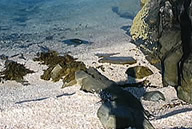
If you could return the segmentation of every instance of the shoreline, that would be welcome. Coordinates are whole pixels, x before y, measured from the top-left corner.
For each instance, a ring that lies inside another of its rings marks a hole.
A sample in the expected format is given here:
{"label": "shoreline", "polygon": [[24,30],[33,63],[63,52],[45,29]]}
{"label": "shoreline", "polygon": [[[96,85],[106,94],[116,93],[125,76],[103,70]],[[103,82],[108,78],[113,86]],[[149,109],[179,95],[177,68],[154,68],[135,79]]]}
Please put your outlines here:
{"label": "shoreline", "polygon": [[[19,59],[16,57],[14,57],[16,62],[24,63],[26,67],[31,69],[35,71],[35,73],[26,75],[25,79],[29,81],[30,85],[28,86],[23,86],[13,81],[8,81],[0,85],[1,105],[0,116],[0,128],[5,129],[6,126],[11,128],[12,126],[14,129],[25,128],[31,129],[34,128],[36,129],[41,128],[50,128],[50,129],[58,127],[59,128],[96,128],[101,129],[103,128],[99,120],[96,115],[97,110],[100,104],[94,105],[100,100],[99,97],[89,93],[85,93],[79,90],[80,88],[78,85],[61,89],[62,81],[54,83],[51,81],[45,81],[40,79],[40,75],[42,75],[43,71],[46,67],[35,62],[30,59],[26,60]],[[83,62],[88,66],[97,67],[103,65],[105,72],[98,68],[99,73],[100,72],[108,78],[116,82],[127,82],[127,76],[124,74],[128,67],[131,67],[135,65],[123,65],[103,63],[98,63],[98,57],[94,54],[101,53],[121,53],[113,56],[130,56],[134,57],[137,61],[137,65],[143,65],[148,67],[155,73],[147,78],[154,85],[159,87],[157,88],[148,88],[144,90],[149,91],[159,90],[164,93],[167,99],[165,102],[152,102],[144,101],[140,98],[143,105],[146,109],[160,117],[157,119],[150,120],[156,129],[163,127],[167,129],[170,129],[177,126],[181,126],[188,127],[192,126],[189,122],[183,120],[188,119],[192,116],[192,105],[180,105],[173,108],[168,107],[161,110],[158,109],[169,103],[174,99],[178,99],[175,90],[171,87],[162,87],[160,82],[161,76],[158,70],[147,62],[144,55],[137,49],[135,45],[127,42],[120,42],[117,46],[117,44],[106,47],[94,49],[89,49],[84,53],[75,54],[71,53],[74,57]],[[143,91],[138,88],[125,88],[132,93],[137,97],[142,95]],[[26,100],[32,100],[34,99],[40,99],[40,101],[32,101],[19,104],[15,103]],[[57,99],[56,96],[67,93],[69,94],[75,93],[74,95],[68,96],[63,96]],[[38,126],[37,120],[41,120],[42,125]],[[178,121],[178,117],[184,121],[180,121],[179,124],[175,121]],[[173,112],[173,115],[167,115],[172,112]],[[55,118],[58,114],[60,118]],[[62,116],[58,113],[62,112]],[[69,112],[66,112],[66,107]],[[29,54],[26,58],[30,57]],[[42,100],[41,98],[47,98]],[[66,120],[68,123],[66,126]],[[75,122],[76,126],[73,126]]]}

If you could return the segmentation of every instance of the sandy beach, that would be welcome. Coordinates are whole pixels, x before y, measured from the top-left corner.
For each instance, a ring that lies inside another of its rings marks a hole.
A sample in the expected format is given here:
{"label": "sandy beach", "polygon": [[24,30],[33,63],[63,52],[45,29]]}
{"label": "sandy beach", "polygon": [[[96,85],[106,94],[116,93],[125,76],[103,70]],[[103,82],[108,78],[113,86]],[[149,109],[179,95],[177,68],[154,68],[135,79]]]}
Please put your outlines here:
{"label": "sandy beach", "polygon": [[[70,2],[71,9],[77,8],[79,4],[85,5],[81,8],[79,6],[80,11],[76,10],[73,17],[68,18],[64,17],[70,15],[65,13],[70,13],[62,11],[55,14],[61,7],[68,2],[57,0],[57,2],[49,1],[46,4],[38,3],[38,8],[41,12],[36,12],[32,15],[28,16],[29,19],[24,22],[14,22],[9,25],[11,16],[3,14],[0,14],[5,19],[0,22],[1,33],[0,44],[0,55],[6,55],[12,60],[25,65],[25,67],[34,71],[32,74],[28,74],[23,78],[30,84],[25,86],[20,83],[13,81],[4,81],[0,82],[0,129],[104,129],[97,115],[97,109],[101,106],[100,99],[97,94],[86,93],[80,90],[80,85],[75,85],[70,87],[62,88],[62,80],[55,82],[42,80],[40,77],[47,66],[33,60],[37,53],[42,51],[47,48],[56,51],[61,55],[68,53],[79,60],[85,63],[86,67],[94,67],[102,74],[111,80],[119,84],[131,83],[135,81],[139,82],[144,80],[148,80],[152,87],[136,88],[137,87],[124,88],[129,91],[136,97],[141,100],[144,108],[154,115],[154,118],[150,120],[155,129],[192,129],[192,105],[185,103],[178,99],[175,89],[171,86],[163,87],[160,71],[149,63],[145,58],[144,54],[131,42],[131,37],[126,32],[130,27],[132,23],[132,19],[121,17],[112,10],[112,7],[120,5],[115,1],[111,3],[94,2],[98,6],[102,7],[98,9],[94,5],[88,7],[89,3],[84,0],[79,1],[79,3],[73,4],[74,0]],[[99,58],[95,54],[99,53],[119,53],[113,56],[121,56],[125,57],[130,56],[137,60],[137,63],[132,65],[126,65],[103,63],[98,62]],[[142,80],[136,80],[128,76],[125,72],[129,67],[138,66],[146,66],[153,71],[152,75],[147,77]],[[158,102],[144,101],[141,96],[146,92],[156,90],[161,91],[167,100]],[[91,44],[82,44],[77,46],[64,44],[64,40],[76,38],[88,41]],[[0,60],[0,71],[3,71],[4,60]],[[46,18],[50,15],[53,15],[52,19]],[[86,10],[92,8],[91,13]],[[21,53],[25,59],[20,58]],[[101,65],[104,70],[99,68]],[[24,8],[18,7],[20,10]],[[84,16],[79,15],[84,13]],[[53,18],[58,17],[58,19]]]}
{"label": "sandy beach", "polygon": [[[21,128],[26,129],[36,129],[40,128],[51,129],[55,128],[68,129],[74,129],[85,128],[94,129],[92,128],[103,129],[102,125],[97,117],[96,113],[101,103],[96,103],[101,100],[97,95],[80,91],[80,86],[77,85],[61,89],[62,81],[54,83],[51,81],[45,81],[40,79],[40,75],[42,75],[43,71],[46,67],[33,61],[28,56],[26,61],[15,57],[15,61],[25,64],[26,67],[36,71],[32,74],[28,74],[25,78],[31,85],[25,86],[13,81],[6,81],[5,83],[1,83],[0,90],[1,97],[0,128],[5,129],[12,129],[10,128],[19,129]],[[127,83],[129,79],[125,73],[126,69],[131,66],[125,65],[105,64],[98,63],[98,57],[94,54],[101,53],[110,53],[114,52],[121,53],[118,55],[125,56],[129,55],[133,57],[139,62],[135,65],[141,64],[140,65],[148,66],[155,73],[147,78],[153,85],[157,86],[157,88],[148,88],[144,89],[138,88],[126,88],[137,97],[142,100],[143,106],[156,116],[151,122],[156,129],[186,128],[190,129],[192,125],[190,121],[192,118],[192,105],[179,105],[172,108],[164,105],[174,103],[173,100],[177,99],[176,92],[173,87],[162,87],[161,80],[161,76],[156,68],[150,65],[145,59],[143,54],[133,44],[126,42],[121,42],[117,45],[96,49],[91,49],[85,53],[74,55],[79,60],[84,62],[87,67],[91,66],[95,68],[102,64],[105,69],[105,73],[101,69],[97,69],[104,75],[115,82]],[[145,101],[139,98],[146,91],[151,91],[154,90],[158,90],[165,94],[166,101],[152,102]],[[182,100],[178,100],[174,102],[176,103],[180,102]],[[56,97],[60,95],[62,97]]]}

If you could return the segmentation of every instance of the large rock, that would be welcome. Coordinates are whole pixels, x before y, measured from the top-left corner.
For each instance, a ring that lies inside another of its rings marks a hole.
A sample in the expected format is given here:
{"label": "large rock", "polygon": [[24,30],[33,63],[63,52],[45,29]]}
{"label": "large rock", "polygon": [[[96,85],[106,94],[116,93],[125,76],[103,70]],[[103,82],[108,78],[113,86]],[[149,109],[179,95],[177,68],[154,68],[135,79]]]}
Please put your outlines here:
{"label": "large rock", "polygon": [[90,67],[86,72],[81,70],[81,71],[76,72],[75,75],[75,79],[80,86],[81,86],[81,90],[83,90],[87,92],[96,93],[98,93],[104,89],[105,89],[115,84],[116,83],[112,81],[107,78],[101,74],[94,68]]}
{"label": "large rock", "polygon": [[139,100],[133,96],[130,92],[122,90],[120,87],[116,86],[112,86],[102,91],[102,94],[104,94],[109,97],[110,94],[110,98],[106,99],[108,97],[103,97],[104,101],[104,102],[99,109],[97,113],[97,115],[103,125],[106,129],[118,128],[119,129],[123,128],[134,127],[140,129],[154,129],[153,127],[147,119],[145,115],[144,109]]}
{"label": "large rock", "polygon": [[191,17],[191,9],[192,11],[191,1],[187,0],[140,0],[143,6],[142,8],[134,19],[134,21],[130,31],[133,39],[147,57],[150,63],[157,66],[152,59],[156,61],[160,60],[161,64],[162,73],[163,81],[164,86],[171,85],[175,87],[178,92],[178,96],[182,99],[188,102],[192,103],[191,89],[192,89],[191,81],[192,77],[191,72],[192,61],[191,48]]}

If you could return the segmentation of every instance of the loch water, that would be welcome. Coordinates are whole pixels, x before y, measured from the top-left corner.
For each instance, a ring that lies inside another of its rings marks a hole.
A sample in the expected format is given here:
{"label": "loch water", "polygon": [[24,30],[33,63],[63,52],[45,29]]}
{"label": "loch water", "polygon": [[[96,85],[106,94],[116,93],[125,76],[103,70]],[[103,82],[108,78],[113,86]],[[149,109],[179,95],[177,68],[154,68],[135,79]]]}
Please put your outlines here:
{"label": "loch water", "polygon": [[8,50],[19,51],[30,49],[34,49],[36,44],[37,48],[39,46],[53,47],[53,49],[67,46],[72,45],[72,47],[77,47],[77,45],[73,45],[73,42],[68,42],[72,39],[82,39],[82,43],[95,43],[105,44],[107,41],[109,45],[111,40],[121,38],[120,33],[126,33],[129,29],[132,23],[134,17],[140,8],[140,0],[0,0],[0,54]]}

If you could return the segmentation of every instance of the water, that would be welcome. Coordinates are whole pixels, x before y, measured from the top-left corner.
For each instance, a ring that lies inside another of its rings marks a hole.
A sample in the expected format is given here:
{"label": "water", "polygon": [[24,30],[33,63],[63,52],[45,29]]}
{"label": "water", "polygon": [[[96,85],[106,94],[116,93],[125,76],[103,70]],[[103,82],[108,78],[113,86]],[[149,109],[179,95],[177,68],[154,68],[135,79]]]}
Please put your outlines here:
{"label": "water", "polygon": [[51,47],[52,49],[65,48],[68,46],[64,41],[75,38],[81,39],[90,42],[95,42],[92,44],[99,44],[95,46],[104,46],[111,43],[113,41],[122,37],[125,32],[122,28],[122,26],[130,26],[134,17],[140,8],[139,0],[0,0],[0,50],[1,50],[0,54],[4,53],[8,50],[17,51],[26,51],[34,49],[40,45]]}

